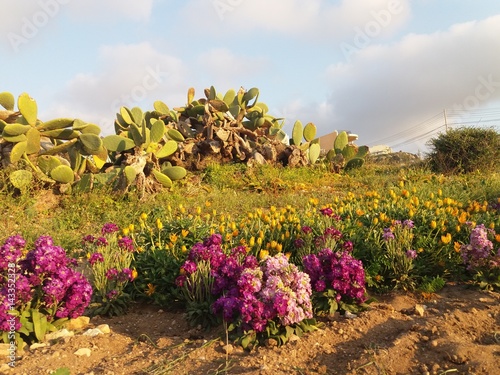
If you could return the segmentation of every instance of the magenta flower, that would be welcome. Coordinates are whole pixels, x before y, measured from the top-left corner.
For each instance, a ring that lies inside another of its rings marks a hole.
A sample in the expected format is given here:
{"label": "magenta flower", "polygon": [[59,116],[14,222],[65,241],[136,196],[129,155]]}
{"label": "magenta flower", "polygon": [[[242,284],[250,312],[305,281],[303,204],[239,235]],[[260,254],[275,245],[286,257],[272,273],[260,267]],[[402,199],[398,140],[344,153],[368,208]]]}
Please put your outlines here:
{"label": "magenta flower", "polygon": [[120,231],[119,230],[119,228],[116,224],[112,223],[107,223],[102,227],[101,232],[103,235],[112,233]]}
{"label": "magenta flower", "polygon": [[126,236],[124,236],[118,240],[118,246],[122,249],[132,252],[134,251],[134,245],[133,241],[130,237]]}
{"label": "magenta flower", "polygon": [[95,263],[99,262],[103,262],[104,260],[103,255],[100,253],[96,252],[91,255],[89,259],[89,263],[91,264],[92,267]]}

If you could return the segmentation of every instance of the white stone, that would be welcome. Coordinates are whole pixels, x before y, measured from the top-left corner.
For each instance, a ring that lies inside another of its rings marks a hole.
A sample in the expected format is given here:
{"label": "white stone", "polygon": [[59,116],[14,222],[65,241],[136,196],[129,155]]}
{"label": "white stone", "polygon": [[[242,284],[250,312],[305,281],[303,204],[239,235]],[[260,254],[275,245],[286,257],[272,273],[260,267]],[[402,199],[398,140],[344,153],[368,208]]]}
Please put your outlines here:
{"label": "white stone", "polygon": [[45,339],[47,341],[53,340],[61,338],[69,337],[74,336],[74,332],[70,331],[69,331],[65,328],[52,333],[46,334]]}
{"label": "white stone", "polygon": [[74,352],[74,355],[79,356],[85,356],[90,357],[91,353],[91,349],[87,348],[81,348]]}
{"label": "white stone", "polygon": [[96,328],[92,329],[89,329],[83,333],[83,336],[95,337],[96,336],[103,334],[103,333],[100,329]]}
{"label": "white stone", "polygon": [[48,343],[34,343],[30,346],[30,350],[34,350],[39,348],[43,348],[51,345]]}

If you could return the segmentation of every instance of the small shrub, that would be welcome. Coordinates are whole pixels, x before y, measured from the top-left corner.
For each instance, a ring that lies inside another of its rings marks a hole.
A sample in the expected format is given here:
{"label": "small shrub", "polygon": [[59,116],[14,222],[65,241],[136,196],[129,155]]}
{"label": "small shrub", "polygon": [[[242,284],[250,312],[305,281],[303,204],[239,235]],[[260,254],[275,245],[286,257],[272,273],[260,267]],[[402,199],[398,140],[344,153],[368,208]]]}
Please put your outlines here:
{"label": "small shrub", "polygon": [[93,277],[94,295],[94,302],[92,305],[92,315],[122,315],[126,310],[130,300],[129,295],[123,291],[129,281],[133,281],[137,275],[136,271],[131,269],[131,265],[135,248],[132,238],[119,235],[119,227],[113,223],[107,223],[102,227],[100,237],[95,237],[89,234],[83,238],[84,248],[88,255]]}
{"label": "small shrub", "polygon": [[429,141],[431,151],[428,156],[428,161],[432,169],[438,173],[453,174],[466,173],[478,171],[485,173],[499,170],[498,160],[500,160],[500,134],[493,129],[462,127],[464,128],[453,129],[441,134]]}

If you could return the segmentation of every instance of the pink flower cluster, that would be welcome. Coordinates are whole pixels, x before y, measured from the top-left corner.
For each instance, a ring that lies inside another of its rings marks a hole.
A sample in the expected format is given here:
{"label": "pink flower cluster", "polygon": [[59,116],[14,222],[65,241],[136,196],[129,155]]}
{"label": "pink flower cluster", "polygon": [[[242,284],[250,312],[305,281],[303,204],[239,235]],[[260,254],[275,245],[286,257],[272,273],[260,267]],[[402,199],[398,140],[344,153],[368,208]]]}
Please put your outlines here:
{"label": "pink flower cluster", "polygon": [[220,235],[216,234],[206,239],[203,243],[199,243],[194,246],[182,268],[184,274],[177,278],[177,285],[184,286],[187,277],[197,270],[196,262],[203,261],[210,261],[211,273],[214,281],[212,293],[216,299],[212,306],[212,311],[216,314],[222,314],[224,321],[239,323],[244,330],[264,331],[269,321],[273,320],[282,325],[290,325],[312,317],[311,290],[310,281],[308,275],[299,271],[295,265],[289,263],[287,258],[281,254],[267,258],[260,263],[253,255],[246,255],[245,247],[236,247],[226,254],[222,251]]}
{"label": "pink flower cluster", "polygon": [[[65,250],[60,247],[54,245],[52,238],[48,236],[41,236],[34,242],[34,248],[23,257],[22,252],[26,242],[21,236],[14,236],[7,239],[0,249],[0,267],[2,274],[7,275],[7,266],[14,279],[0,278],[0,330],[8,331],[7,320],[11,318],[7,311],[13,308],[22,311],[28,304],[32,308],[37,308],[47,315],[48,319],[69,317],[74,318],[83,314],[85,309],[90,304],[92,293],[92,287],[86,278],[80,273],[74,270],[75,260],[67,257]],[[20,323],[16,321],[16,326],[20,327]]]}
{"label": "pink flower cluster", "polygon": [[327,248],[322,250],[317,254],[312,254],[308,255],[303,258],[304,270],[309,275],[314,292],[323,292],[328,289],[333,289],[336,293],[335,297],[337,301],[348,301],[353,300],[357,303],[362,303],[366,301],[365,274],[362,262],[356,259],[347,251],[335,252]]}
{"label": "pink flower cluster", "polygon": [[469,243],[461,246],[460,250],[462,259],[468,270],[472,270],[484,267],[489,269],[500,268],[500,247],[495,254],[492,240],[488,239],[488,235],[493,235],[496,233],[492,230],[487,228],[482,224],[475,227],[471,232],[469,239]]}

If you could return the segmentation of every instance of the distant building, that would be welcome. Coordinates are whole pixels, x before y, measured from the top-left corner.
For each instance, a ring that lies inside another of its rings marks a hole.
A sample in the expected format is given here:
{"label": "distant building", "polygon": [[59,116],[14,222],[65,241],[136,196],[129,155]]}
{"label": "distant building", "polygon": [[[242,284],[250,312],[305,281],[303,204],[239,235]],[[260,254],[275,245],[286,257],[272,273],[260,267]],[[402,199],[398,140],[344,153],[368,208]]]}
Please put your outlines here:
{"label": "distant building", "polygon": [[388,154],[392,153],[392,149],[389,146],[385,145],[378,145],[376,146],[371,146],[370,149],[370,154],[373,155],[381,155]]}

